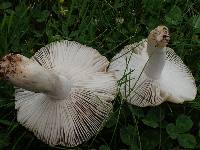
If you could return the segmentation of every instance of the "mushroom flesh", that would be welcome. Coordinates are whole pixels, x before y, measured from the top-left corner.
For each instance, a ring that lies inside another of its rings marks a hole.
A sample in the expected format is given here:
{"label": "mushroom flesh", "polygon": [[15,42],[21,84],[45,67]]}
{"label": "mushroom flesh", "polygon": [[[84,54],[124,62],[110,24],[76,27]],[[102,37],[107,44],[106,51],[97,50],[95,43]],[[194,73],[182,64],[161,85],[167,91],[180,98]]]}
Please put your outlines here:
{"label": "mushroom flesh", "polygon": [[94,49],[72,41],[61,41],[52,43],[42,48],[30,59],[19,54],[9,54],[0,61],[0,76],[9,81],[16,86],[15,99],[15,107],[17,110],[17,120],[24,126],[35,134],[40,139],[46,143],[52,145],[61,145],[71,147],[76,146],[88,140],[100,130],[104,122],[108,119],[109,115],[112,110],[112,102],[116,94],[117,85],[116,84],[116,80],[113,74],[106,71],[109,63],[105,56],[100,55],[98,51]]}
{"label": "mushroom flesh", "polygon": [[135,43],[124,47],[112,60],[108,70],[111,72],[115,73],[116,78],[119,80],[120,90],[124,98],[130,103],[134,105],[142,107],[151,106],[155,106],[160,104],[165,101],[169,101],[175,103],[182,103],[185,101],[190,101],[194,100],[197,92],[195,81],[190,71],[173,49],[166,47],[170,39],[169,34],[168,28],[164,26],[159,26],[151,31],[147,39],[144,39],[138,43]]}

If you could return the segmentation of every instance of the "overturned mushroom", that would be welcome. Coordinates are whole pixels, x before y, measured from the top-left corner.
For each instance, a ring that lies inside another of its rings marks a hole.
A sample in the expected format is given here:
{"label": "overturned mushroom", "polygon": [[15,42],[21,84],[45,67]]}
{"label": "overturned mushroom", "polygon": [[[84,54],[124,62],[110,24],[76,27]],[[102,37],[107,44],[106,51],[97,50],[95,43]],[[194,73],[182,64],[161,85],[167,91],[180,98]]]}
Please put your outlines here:
{"label": "overturned mushroom", "polygon": [[194,79],[190,71],[180,58],[172,49],[166,46],[170,40],[169,35],[168,28],[164,26],[159,26],[151,31],[147,39],[142,40],[141,42],[126,46],[124,49],[113,58],[108,70],[111,72],[114,72],[118,80],[120,80],[120,87],[122,94],[127,100],[128,102],[137,106],[143,107],[150,106],[155,106],[160,104],[165,101],[170,101],[176,103],[181,103],[195,99],[197,91]]}
{"label": "overturned mushroom", "polygon": [[4,57],[0,62],[0,76],[3,77],[19,88],[16,89],[15,98],[16,99],[15,106],[17,110],[17,120],[24,126],[35,134],[40,139],[46,143],[51,145],[76,146],[89,139],[98,132],[109,115],[112,110],[112,100],[114,99],[116,92],[116,82],[113,74],[106,72],[107,67],[109,63],[107,59],[99,54],[96,50],[73,41],[64,41],[52,43],[42,48],[30,59],[18,54],[10,54]]}

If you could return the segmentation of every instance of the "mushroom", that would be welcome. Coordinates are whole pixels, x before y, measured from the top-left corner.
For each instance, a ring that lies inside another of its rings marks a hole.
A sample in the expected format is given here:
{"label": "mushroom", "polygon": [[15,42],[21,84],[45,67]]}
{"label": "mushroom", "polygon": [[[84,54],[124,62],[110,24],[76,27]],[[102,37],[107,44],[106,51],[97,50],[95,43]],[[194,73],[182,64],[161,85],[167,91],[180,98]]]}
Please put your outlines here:
{"label": "mushroom", "polygon": [[17,110],[17,120],[24,126],[35,134],[37,138],[38,138],[50,145],[61,145],[71,147],[76,146],[88,140],[100,130],[104,122],[108,119],[109,115],[112,110],[112,101],[116,94],[117,89],[116,80],[113,74],[106,72],[109,63],[105,56],[100,55],[98,51],[94,49],[72,41],[61,41],[52,43],[42,48],[30,59],[19,54],[10,54],[4,57],[0,62],[0,76],[11,82],[13,84],[18,87],[15,93],[15,107]]}
{"label": "mushroom", "polygon": [[178,57],[172,48],[166,47],[169,41],[169,35],[168,28],[164,26],[159,26],[151,31],[147,39],[144,39],[138,43],[135,43],[124,47],[112,60],[108,70],[111,72],[115,73],[116,78],[119,80],[120,89],[123,97],[130,103],[139,107],[154,106],[158,105],[165,101],[169,101],[175,103],[182,103],[185,101],[190,101],[194,100],[197,92],[195,81],[190,71],[187,67],[183,62],[179,56]]}

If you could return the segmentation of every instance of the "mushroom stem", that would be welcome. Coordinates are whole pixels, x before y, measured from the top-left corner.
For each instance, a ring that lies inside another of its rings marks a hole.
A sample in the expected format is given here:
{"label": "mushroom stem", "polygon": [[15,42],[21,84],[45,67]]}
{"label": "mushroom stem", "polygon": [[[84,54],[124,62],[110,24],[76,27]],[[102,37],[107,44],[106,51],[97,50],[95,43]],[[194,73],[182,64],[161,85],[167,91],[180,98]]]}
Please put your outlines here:
{"label": "mushroom stem", "polygon": [[[166,55],[164,51],[164,48],[154,48],[154,53],[149,56],[149,59],[146,66],[145,71],[146,75],[152,79],[156,80],[160,78],[163,68],[164,68]],[[149,44],[146,46],[148,46],[147,49],[150,48],[152,49],[152,46],[151,48]]]}
{"label": "mushroom stem", "polygon": [[145,71],[146,75],[152,79],[156,80],[160,78],[161,74],[165,64],[165,60],[166,56],[165,51],[166,46],[168,43],[170,39],[169,36],[168,28],[164,26],[158,26],[158,27],[151,31],[148,37],[147,42],[148,42],[147,47],[147,52],[149,56],[149,59],[146,66]]}
{"label": "mushroom stem", "polygon": [[64,87],[60,84],[64,84],[68,81],[63,77],[58,76],[51,72],[51,71],[47,70],[34,60],[30,59],[18,54],[10,54],[6,56],[0,61],[0,76],[9,81],[16,86],[30,91],[44,93],[50,96],[57,97],[57,99],[61,99],[69,94],[71,88],[70,83],[68,85],[67,83],[68,87],[67,89],[66,86],[62,89],[59,87]]}

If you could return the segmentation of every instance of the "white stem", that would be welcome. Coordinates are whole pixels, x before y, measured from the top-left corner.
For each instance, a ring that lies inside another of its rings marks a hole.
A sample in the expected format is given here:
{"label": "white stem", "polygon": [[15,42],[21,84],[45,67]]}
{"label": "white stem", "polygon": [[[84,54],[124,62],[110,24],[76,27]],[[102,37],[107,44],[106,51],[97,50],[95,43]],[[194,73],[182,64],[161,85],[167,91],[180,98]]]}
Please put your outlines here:
{"label": "white stem", "polygon": [[153,46],[152,46],[149,44],[148,43],[147,50],[147,51],[149,55],[149,59],[146,66],[145,71],[146,75],[150,78],[156,80],[160,78],[163,68],[165,64],[165,59],[166,55],[164,51],[165,47],[161,48]]}
{"label": "white stem", "polygon": [[35,61],[27,58],[21,55],[10,55],[12,56],[7,55],[11,58],[7,59],[6,58],[5,56],[5,60],[0,62],[0,72],[4,72],[4,77],[17,87],[20,87],[30,91],[42,93],[46,94],[50,96],[54,97],[54,99],[62,99],[68,96],[71,89],[71,82],[64,77],[60,76],[56,74],[52,71],[47,70],[40,65]]}

